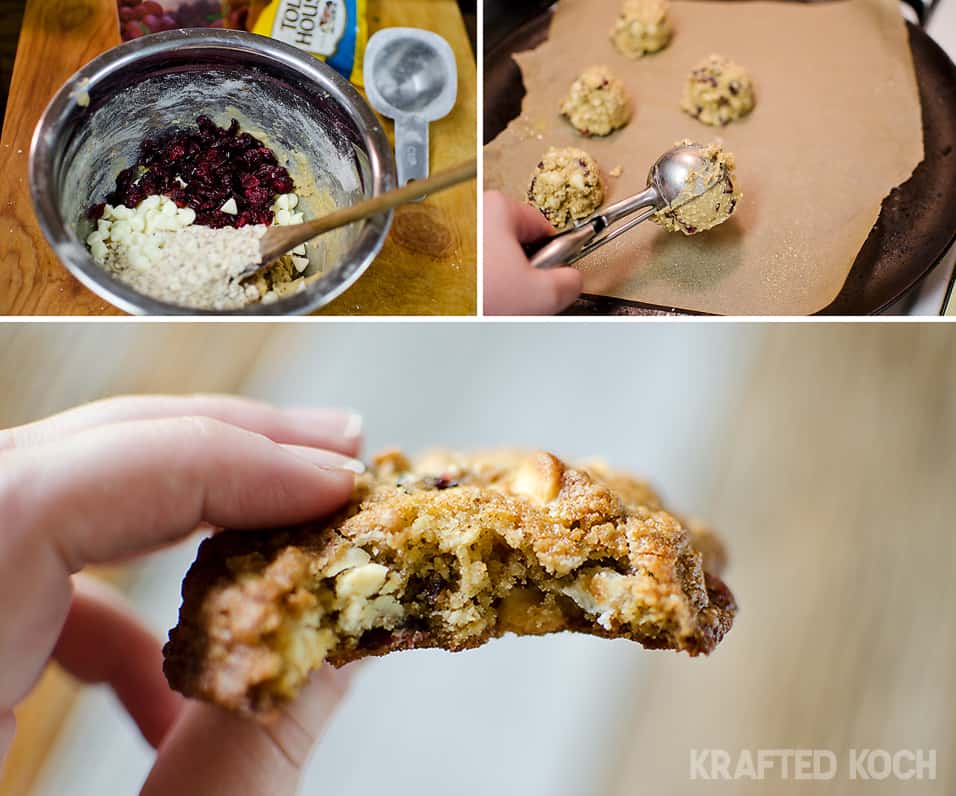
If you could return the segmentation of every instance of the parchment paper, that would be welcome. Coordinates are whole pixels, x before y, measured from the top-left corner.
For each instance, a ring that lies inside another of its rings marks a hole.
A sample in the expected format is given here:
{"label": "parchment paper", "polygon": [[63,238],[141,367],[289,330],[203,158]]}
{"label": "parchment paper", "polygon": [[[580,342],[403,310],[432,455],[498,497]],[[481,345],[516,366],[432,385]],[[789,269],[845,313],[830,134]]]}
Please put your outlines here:
{"label": "parchment paper", "polygon": [[[921,109],[907,36],[897,0],[838,0],[826,3],[679,1],[671,3],[674,37],[667,49],[634,62],[613,50],[607,35],[621,0],[563,0],[557,6],[548,41],[535,50],[517,55],[527,91],[521,116],[485,148],[485,185],[523,201],[532,170],[548,146],[578,146],[590,152],[602,166],[609,190],[606,203],[643,190],[650,165],[677,140],[686,137],[705,143],[719,137],[737,157],[739,184],[744,195],[735,215],[723,225],[692,237],[667,232],[647,221],[577,264],[585,274],[585,292],[721,314],[808,314],[823,308],[836,297],[890,190],[906,180],[923,157]],[[706,126],[679,110],[680,92],[690,68],[713,51],[728,56],[752,71],[758,105],[748,117],[720,129]],[[634,97],[635,113],[630,125],[606,138],[583,138],[560,116],[557,109],[572,80],[592,64],[608,64]],[[619,179],[606,176],[616,165],[624,168]]]}

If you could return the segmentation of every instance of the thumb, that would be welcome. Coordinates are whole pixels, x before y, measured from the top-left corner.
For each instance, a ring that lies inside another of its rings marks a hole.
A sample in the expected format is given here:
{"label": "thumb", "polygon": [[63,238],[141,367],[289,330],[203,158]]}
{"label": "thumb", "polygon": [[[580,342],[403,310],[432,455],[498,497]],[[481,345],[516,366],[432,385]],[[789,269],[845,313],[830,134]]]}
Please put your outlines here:
{"label": "thumb", "polygon": [[529,308],[529,314],[554,314],[568,307],[579,295],[582,289],[583,277],[579,271],[571,267],[535,270],[534,277],[537,284],[533,294],[535,298],[535,306]]}
{"label": "thumb", "polygon": [[349,673],[326,665],[316,671],[298,697],[273,718],[264,721],[238,715],[205,703],[191,702],[183,709],[180,719],[168,733],[158,750],[155,764],[141,792],[142,796],[165,796],[171,793],[200,793],[210,796],[225,794],[234,796],[293,796],[296,792],[301,772],[323,730],[347,688]]}

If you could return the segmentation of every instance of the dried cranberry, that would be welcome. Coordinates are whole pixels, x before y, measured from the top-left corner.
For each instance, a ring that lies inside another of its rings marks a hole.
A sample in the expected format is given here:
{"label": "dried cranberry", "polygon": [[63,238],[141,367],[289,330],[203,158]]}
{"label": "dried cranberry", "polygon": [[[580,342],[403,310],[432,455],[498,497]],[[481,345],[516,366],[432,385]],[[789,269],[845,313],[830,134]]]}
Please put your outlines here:
{"label": "dried cranberry", "polygon": [[[110,203],[134,206],[150,195],[166,195],[180,207],[190,207],[197,213],[196,222],[214,227],[241,226],[250,223],[272,223],[271,206],[276,194],[294,191],[294,184],[286,169],[279,165],[273,152],[254,136],[241,131],[238,120],[233,119],[227,128],[220,128],[206,115],[197,118],[195,128],[175,129],[141,142],[139,162],[118,174],[115,189],[106,198]],[[232,197],[241,212],[235,216],[221,212],[219,208]]]}
{"label": "dried cranberry", "polygon": [[442,490],[454,487],[459,486],[459,482],[449,475],[443,474],[442,476],[426,479],[426,484],[430,487],[438,490]]}
{"label": "dried cranberry", "polygon": [[128,207],[135,207],[147,197],[147,193],[135,186],[127,190],[122,203]]}
{"label": "dried cranberry", "polygon": [[205,115],[199,115],[196,120],[197,125],[201,133],[215,134],[219,129],[215,124],[211,118]]}
{"label": "dried cranberry", "polygon": [[243,132],[236,137],[237,142],[247,149],[250,148],[260,146],[260,143],[257,139],[247,132]]}
{"label": "dried cranberry", "polygon": [[129,187],[135,179],[139,171],[138,166],[135,165],[121,171],[117,176],[116,181],[117,190],[123,190]]}
{"label": "dried cranberry", "polygon": [[288,176],[283,176],[273,180],[271,184],[274,191],[280,194],[283,194],[291,192],[293,188],[293,180]]}
{"label": "dried cranberry", "polygon": [[249,203],[254,206],[263,205],[271,201],[274,194],[270,189],[261,187],[249,188],[244,191],[244,196]]}

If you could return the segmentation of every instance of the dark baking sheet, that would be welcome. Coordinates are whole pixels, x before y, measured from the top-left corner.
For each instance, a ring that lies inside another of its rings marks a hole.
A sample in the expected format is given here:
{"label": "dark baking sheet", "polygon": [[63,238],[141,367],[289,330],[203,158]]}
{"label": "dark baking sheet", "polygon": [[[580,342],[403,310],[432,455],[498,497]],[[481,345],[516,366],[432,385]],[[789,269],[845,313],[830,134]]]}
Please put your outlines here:
{"label": "dark baking sheet", "polygon": [[[894,189],[884,201],[879,218],[857,256],[841,292],[819,315],[861,315],[878,313],[898,302],[938,264],[956,237],[956,67],[941,48],[920,27],[907,23],[922,108],[925,158],[907,182]],[[498,135],[520,112],[525,90],[519,69],[511,55],[535,47],[547,38],[552,14],[543,10],[504,36],[485,54],[484,123],[485,144]],[[698,315],[680,308],[658,306],[608,297],[584,295],[565,312],[576,315]]]}

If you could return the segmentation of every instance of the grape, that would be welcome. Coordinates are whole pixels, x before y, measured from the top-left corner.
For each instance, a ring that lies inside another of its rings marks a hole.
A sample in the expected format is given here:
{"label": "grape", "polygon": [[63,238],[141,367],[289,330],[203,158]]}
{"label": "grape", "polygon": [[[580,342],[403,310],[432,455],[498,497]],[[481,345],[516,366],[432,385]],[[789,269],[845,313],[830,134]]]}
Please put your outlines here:
{"label": "grape", "polygon": [[137,21],[131,20],[123,24],[122,30],[123,36],[126,40],[138,38],[144,35],[141,25]]}
{"label": "grape", "polygon": [[[211,21],[220,17],[222,13],[220,4],[215,0],[192,0],[194,1],[181,4],[175,12],[178,26],[183,28],[194,27],[204,27],[209,26]],[[218,27],[222,27],[221,23]]]}

